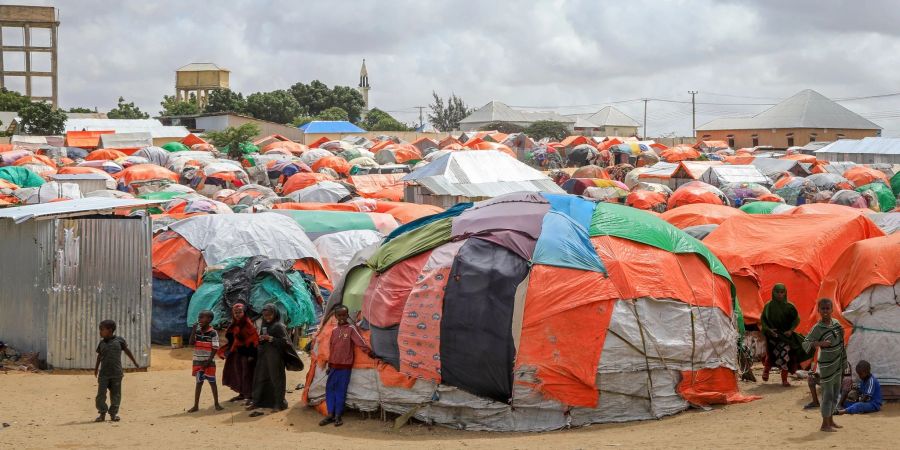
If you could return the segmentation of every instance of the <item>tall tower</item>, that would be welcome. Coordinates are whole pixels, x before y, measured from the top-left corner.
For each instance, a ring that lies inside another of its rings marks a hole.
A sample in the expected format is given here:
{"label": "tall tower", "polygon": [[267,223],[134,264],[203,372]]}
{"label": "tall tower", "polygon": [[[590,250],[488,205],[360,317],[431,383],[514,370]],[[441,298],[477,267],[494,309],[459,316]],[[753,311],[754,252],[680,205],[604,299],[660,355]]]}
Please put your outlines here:
{"label": "tall tower", "polygon": [[365,106],[363,111],[368,112],[369,108],[369,93],[370,87],[368,77],[367,69],[365,63],[365,59],[363,59],[362,65],[360,71],[360,75],[358,89],[363,98]]}

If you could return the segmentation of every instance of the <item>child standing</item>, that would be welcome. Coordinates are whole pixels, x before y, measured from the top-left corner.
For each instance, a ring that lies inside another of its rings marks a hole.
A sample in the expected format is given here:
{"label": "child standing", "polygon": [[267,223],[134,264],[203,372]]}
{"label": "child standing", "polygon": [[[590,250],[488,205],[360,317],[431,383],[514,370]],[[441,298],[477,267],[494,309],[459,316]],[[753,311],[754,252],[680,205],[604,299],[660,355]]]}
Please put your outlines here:
{"label": "child standing", "polygon": [[332,332],[329,344],[329,357],[327,373],[326,394],[326,402],[328,414],[318,425],[323,426],[333,423],[336,427],[343,425],[342,417],[354,359],[354,347],[359,346],[368,354],[374,358],[374,355],[354,324],[349,321],[349,309],[343,305],[338,305],[334,307],[334,315],[337,322]]}
{"label": "child standing", "polygon": [[[137,368],[138,364],[123,338],[115,335],[117,324],[112,320],[102,320],[99,325],[99,332],[101,339],[96,349],[97,355],[95,366],[94,375],[98,380],[98,391],[95,402],[99,414],[94,422],[104,422],[108,412],[112,421],[117,422],[121,419],[118,415],[121,399],[122,380],[124,375],[121,359],[123,351]],[[106,404],[107,391],[109,391],[110,405]]]}
{"label": "child standing", "polygon": [[820,431],[833,432],[842,427],[834,423],[833,416],[837,409],[841,391],[843,369],[846,363],[846,358],[843,329],[837,321],[832,319],[833,305],[832,300],[826,298],[818,299],[817,307],[820,319],[806,337],[803,343],[804,350],[810,352],[813,348],[818,348],[818,370],[822,389],[821,412],[823,419]]}
{"label": "child standing", "polygon": [[192,368],[192,374],[196,379],[194,406],[186,412],[191,413],[199,411],[199,400],[204,380],[208,382],[213,395],[216,410],[224,409],[219,403],[215,374],[216,370],[214,357],[219,348],[218,332],[210,325],[213,319],[213,311],[203,310],[198,315],[198,321],[193,327],[189,342],[194,345]]}
{"label": "child standing", "polygon": [[856,372],[860,379],[859,394],[859,401],[850,404],[844,409],[840,409],[837,413],[838,415],[847,414],[861,414],[880,411],[883,401],[880,384],[876,377],[871,372],[871,365],[867,360],[862,360],[856,364]]}

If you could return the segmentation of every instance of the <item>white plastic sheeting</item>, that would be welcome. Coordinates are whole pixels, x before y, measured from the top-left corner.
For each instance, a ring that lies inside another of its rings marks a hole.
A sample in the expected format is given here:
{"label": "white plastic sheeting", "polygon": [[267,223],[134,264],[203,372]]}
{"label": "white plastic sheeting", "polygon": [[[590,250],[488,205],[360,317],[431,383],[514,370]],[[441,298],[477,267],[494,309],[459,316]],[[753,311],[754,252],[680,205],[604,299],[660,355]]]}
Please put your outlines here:
{"label": "white plastic sheeting", "polygon": [[79,185],[75,183],[60,183],[55,181],[51,181],[44,184],[39,187],[31,188],[24,188],[14,191],[15,196],[24,204],[34,204],[47,203],[58,198],[79,199],[83,197]]}
{"label": "white plastic sheeting", "polygon": [[380,233],[372,230],[350,230],[321,236],[315,240],[314,244],[321,258],[324,269],[330,280],[336,281],[342,279],[353,256],[360,250],[381,241],[383,237]]}
{"label": "white plastic sheeting", "polygon": [[314,185],[292,192],[288,196],[292,201],[299,202],[332,203],[338,202],[342,199],[351,195],[350,191],[342,184],[331,181],[323,181]]}
{"label": "white plastic sheeting", "polygon": [[[596,408],[570,408],[527,387],[534,382],[534,369],[520,367],[514,372],[513,399],[511,405],[478,397],[450,386],[440,385],[419,379],[411,389],[388,387],[381,382],[377,371],[372,369],[355,369],[352,374],[347,399],[347,406],[364,411],[375,411],[380,407],[389,412],[403,414],[415,408],[414,417],[421,421],[459,429],[498,431],[546,431],[565,427],[602,423],[654,419],[680,412],[690,405],[675,391],[681,379],[681,371],[720,367],[736,368],[737,335],[730,318],[717,308],[691,306],[679,301],[664,299],[642,298],[634,300],[619,300],[615,306],[598,368],[596,384],[601,396]],[[324,401],[326,377],[324,370],[317,370],[309,388],[309,402],[314,405]]]}
{"label": "white plastic sheeting", "polygon": [[723,166],[715,166],[706,171],[700,178],[703,181],[718,187],[728,183],[735,183],[750,182],[760,184],[764,186],[769,186],[772,184],[771,180],[762,173],[756,166],[750,165],[725,165]]}
{"label": "white plastic sheeting", "polygon": [[882,385],[900,385],[900,302],[900,281],[891,286],[877,285],[867,288],[848,305],[843,315],[854,327],[847,346],[847,357],[852,366],[861,360],[866,360],[872,365],[872,372],[879,380]]}
{"label": "white plastic sheeting", "polygon": [[264,256],[275,259],[292,260],[306,258],[320,259],[314,245],[295,221],[284,215],[273,213],[258,213],[256,214],[217,214],[192,217],[172,224],[168,227],[182,236],[194,247],[201,251],[207,264],[212,265],[229,258],[241,257]]}

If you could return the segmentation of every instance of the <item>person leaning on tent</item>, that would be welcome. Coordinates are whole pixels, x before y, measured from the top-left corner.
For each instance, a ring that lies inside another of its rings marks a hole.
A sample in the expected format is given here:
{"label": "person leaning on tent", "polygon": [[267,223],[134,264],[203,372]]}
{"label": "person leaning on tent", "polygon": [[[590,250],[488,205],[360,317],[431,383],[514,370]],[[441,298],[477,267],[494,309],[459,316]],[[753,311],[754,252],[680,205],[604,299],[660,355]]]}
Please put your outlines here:
{"label": "person leaning on tent", "polygon": [[[298,371],[303,369],[303,364],[296,352],[291,341],[286,327],[281,319],[281,313],[275,305],[270,303],[265,305],[262,310],[262,324],[259,335],[259,345],[255,370],[251,403],[247,406],[247,410],[253,410],[259,408],[271,408],[275,411],[280,411],[288,408],[285,397],[286,389],[286,370]],[[259,411],[255,411],[250,414],[253,418],[264,414]]]}
{"label": "person leaning on tent", "polygon": [[778,283],[773,287],[771,300],[765,305],[760,318],[761,329],[766,339],[766,355],[762,377],[763,381],[768,381],[770,371],[772,367],[780,368],[782,386],[791,386],[787,376],[796,372],[801,362],[810,358],[802,349],[803,336],[795,331],[800,322],[799,314],[796,308],[787,298],[787,290],[784,284]]}

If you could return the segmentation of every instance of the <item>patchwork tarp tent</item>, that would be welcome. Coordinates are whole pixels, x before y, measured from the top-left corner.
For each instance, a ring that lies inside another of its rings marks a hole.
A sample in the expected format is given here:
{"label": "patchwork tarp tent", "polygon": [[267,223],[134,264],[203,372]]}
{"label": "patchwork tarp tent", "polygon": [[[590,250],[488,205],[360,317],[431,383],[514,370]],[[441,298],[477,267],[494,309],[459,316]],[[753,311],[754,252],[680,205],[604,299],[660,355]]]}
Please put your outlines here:
{"label": "patchwork tarp tent", "polygon": [[[470,430],[535,431],[598,423],[657,418],[683,410],[691,403],[748,401],[738,393],[734,374],[737,336],[731,286],[725,268],[702,244],[651,214],[632,208],[566,195],[521,192],[474,203],[465,203],[398,228],[379,246],[362,250],[351,262],[349,271],[330,299],[329,307],[341,303],[366,320],[365,332],[383,365],[357,352],[347,402],[351,407],[370,412],[379,408],[399,414],[408,413],[421,421]],[[328,318],[314,346],[305,396],[309,404],[323,408],[329,340],[334,321]]]}
{"label": "patchwork tarp tent", "polygon": [[857,242],[847,248],[840,256],[824,279],[818,297],[833,298],[844,319],[850,323],[852,330],[847,348],[847,356],[852,365],[863,359],[871,363],[873,372],[880,381],[886,398],[900,398],[900,305],[897,300],[900,290],[900,233],[888,236],[869,239]]}

